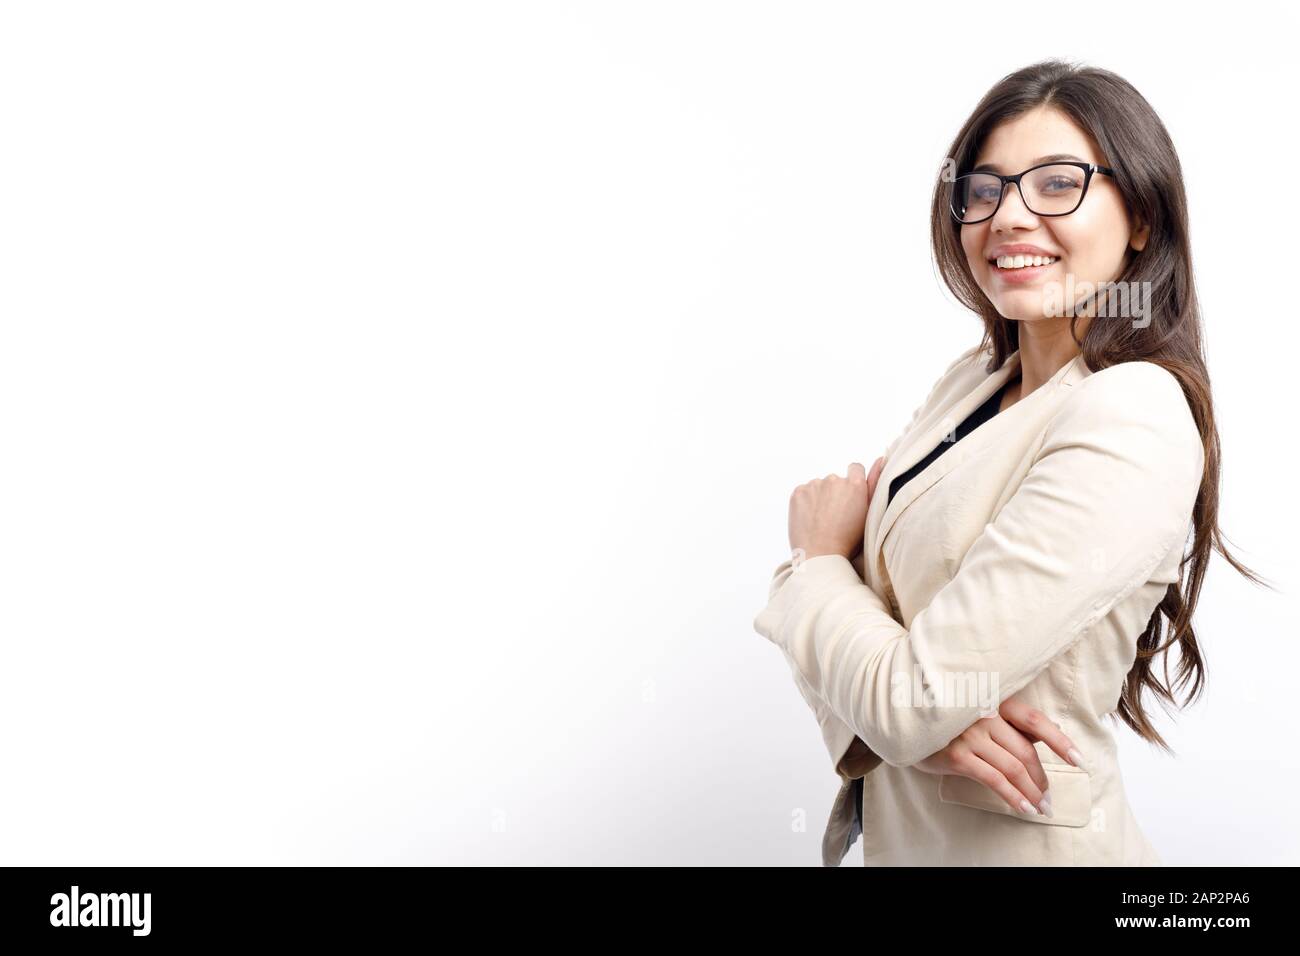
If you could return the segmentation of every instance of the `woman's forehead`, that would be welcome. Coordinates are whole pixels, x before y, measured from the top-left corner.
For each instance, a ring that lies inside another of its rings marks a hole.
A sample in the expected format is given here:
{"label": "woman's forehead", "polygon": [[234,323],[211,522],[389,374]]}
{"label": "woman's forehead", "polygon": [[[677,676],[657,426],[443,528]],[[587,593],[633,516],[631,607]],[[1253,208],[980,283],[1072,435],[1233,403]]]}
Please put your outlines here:
{"label": "woman's forehead", "polygon": [[1103,162],[1091,137],[1060,111],[1048,108],[1038,108],[1022,115],[1002,121],[986,137],[972,165],[995,167],[1003,173],[1016,172],[1040,162],[1049,162],[1064,156],[1077,157],[1074,161]]}

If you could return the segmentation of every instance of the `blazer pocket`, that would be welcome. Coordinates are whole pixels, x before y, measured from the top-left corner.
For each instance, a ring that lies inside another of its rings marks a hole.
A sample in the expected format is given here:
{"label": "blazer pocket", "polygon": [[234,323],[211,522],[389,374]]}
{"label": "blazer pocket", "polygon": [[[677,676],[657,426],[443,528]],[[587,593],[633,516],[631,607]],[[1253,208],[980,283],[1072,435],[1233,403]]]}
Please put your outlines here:
{"label": "blazer pocket", "polygon": [[983,784],[968,777],[957,775],[940,775],[939,798],[941,802],[962,805],[1014,817],[1024,822],[1058,826],[1083,827],[1091,820],[1092,798],[1090,777],[1087,771],[1065,764],[1044,764],[1043,768],[1048,778],[1048,793],[1051,797],[1053,816],[1047,817],[1037,812],[1027,813],[1013,811],[1000,796]]}

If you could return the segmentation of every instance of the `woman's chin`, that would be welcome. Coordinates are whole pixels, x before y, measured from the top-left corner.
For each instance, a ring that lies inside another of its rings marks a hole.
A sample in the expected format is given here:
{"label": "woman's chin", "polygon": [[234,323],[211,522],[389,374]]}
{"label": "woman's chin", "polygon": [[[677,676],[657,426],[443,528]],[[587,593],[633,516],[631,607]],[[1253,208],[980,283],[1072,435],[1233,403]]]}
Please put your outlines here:
{"label": "woman's chin", "polygon": [[1032,323],[1049,321],[1059,317],[1045,314],[1046,306],[1041,296],[1036,296],[1029,300],[1019,297],[1008,297],[1002,296],[995,303],[999,314],[1004,318],[1011,321]]}

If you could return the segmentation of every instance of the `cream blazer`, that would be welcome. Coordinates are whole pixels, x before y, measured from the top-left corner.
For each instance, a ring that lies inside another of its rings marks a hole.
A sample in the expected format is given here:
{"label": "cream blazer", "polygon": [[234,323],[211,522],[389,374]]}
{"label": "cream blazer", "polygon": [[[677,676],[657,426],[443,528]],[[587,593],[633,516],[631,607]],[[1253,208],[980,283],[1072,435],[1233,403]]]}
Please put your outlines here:
{"label": "cream blazer", "polygon": [[[990,352],[975,348],[948,366],[906,428],[891,444],[867,515],[861,560],[825,555],[777,566],[754,628],[782,650],[802,696],[815,714],[840,785],[822,840],[822,864],[837,867],[858,835],[854,804],[860,800],[865,865],[1162,865],[1128,806],[1111,730],[1102,719],[1116,710],[1141,634],[1180,569],[1204,465],[1201,438],[1177,378],[1155,363],[1129,362],[1091,373],[1079,355],[1039,387],[965,436],[887,499],[890,480],[924,457],[1019,369],[1018,350],[992,375],[985,371]],[[1070,766],[1040,741],[1034,744],[1048,778],[1054,816],[1016,813],[992,790],[965,776],[928,774],[912,768],[1013,695],[1047,713],[1081,749],[1086,769]]]}

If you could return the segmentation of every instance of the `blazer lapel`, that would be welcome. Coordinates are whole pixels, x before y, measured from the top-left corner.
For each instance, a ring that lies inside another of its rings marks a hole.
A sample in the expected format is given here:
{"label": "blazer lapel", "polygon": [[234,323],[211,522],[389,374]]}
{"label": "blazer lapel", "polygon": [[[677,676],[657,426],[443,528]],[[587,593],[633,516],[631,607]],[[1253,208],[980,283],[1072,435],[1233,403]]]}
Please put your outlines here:
{"label": "blazer lapel", "polygon": [[[864,568],[876,568],[878,576],[883,574],[881,555],[884,540],[902,512],[964,460],[971,441],[979,432],[964,438],[958,448],[950,449],[902,486],[892,501],[888,500],[889,483],[930,453],[949,432],[1013,377],[1020,367],[1020,351],[1015,350],[997,371],[984,376],[954,404],[933,410],[910,437],[905,438],[882,470],[869,511],[865,533]],[[1050,379],[1032,393],[981,426],[980,433],[987,429],[984,440],[1003,423],[1002,415],[1015,415],[1020,403],[1040,398],[1061,386],[1071,386],[1084,376],[1086,367],[1081,355],[1068,362]]]}
{"label": "blazer lapel", "polygon": [[901,487],[891,502],[888,498],[889,483],[896,477],[905,472],[936,447],[940,440],[998,389],[1007,382],[1019,367],[1020,354],[1018,349],[1008,357],[996,372],[981,377],[973,388],[952,405],[932,411],[913,433],[905,438],[885,465],[879,478],[868,516],[868,535],[871,539],[871,551],[875,551],[899,515],[920,493],[923,487],[935,481],[942,465],[949,461],[951,453],[946,453]]}

